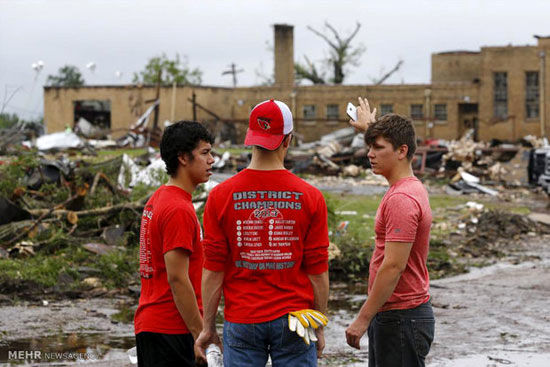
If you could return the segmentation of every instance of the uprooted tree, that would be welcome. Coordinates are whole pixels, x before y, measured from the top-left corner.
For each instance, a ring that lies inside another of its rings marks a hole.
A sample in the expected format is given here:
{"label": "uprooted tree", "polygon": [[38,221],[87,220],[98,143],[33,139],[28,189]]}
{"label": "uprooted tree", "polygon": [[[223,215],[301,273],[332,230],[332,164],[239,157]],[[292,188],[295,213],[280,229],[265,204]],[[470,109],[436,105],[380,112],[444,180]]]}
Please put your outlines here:
{"label": "uprooted tree", "polygon": [[347,37],[342,37],[334,27],[326,21],[325,26],[328,32],[323,33],[310,26],[306,28],[324,40],[329,46],[329,55],[324,61],[332,71],[332,76],[327,80],[324,73],[318,70],[313,63],[305,56],[306,64],[295,63],[295,70],[297,79],[306,79],[315,84],[326,84],[328,82],[335,84],[342,84],[348,71],[345,69],[349,66],[358,66],[360,57],[364,53],[366,49],[364,45],[353,46],[352,42],[362,25],[357,22],[354,30]]}
{"label": "uprooted tree", "polygon": [[202,71],[198,68],[190,68],[186,57],[181,58],[177,52],[174,59],[170,59],[164,52],[162,55],[153,57],[146,63],[144,70],[134,73],[133,80],[134,83],[150,84],[156,84],[159,80],[159,75],[161,85],[166,86],[172,85],[174,82],[179,85],[185,85],[189,84],[196,85],[200,85],[202,81]]}

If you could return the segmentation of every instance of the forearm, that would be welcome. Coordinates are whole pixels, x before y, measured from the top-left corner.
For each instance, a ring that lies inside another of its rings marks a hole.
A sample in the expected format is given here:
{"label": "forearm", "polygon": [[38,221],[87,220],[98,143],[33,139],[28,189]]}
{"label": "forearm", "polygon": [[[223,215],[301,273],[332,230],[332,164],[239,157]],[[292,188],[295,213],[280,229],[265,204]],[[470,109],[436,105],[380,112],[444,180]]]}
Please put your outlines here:
{"label": "forearm", "polygon": [[309,278],[312,285],[314,296],[314,308],[319,311],[323,313],[327,313],[327,308],[329,293],[329,280],[328,271],[322,272],[324,273],[313,275],[308,275]]}
{"label": "forearm", "polygon": [[201,317],[194,290],[188,277],[183,276],[181,277],[177,277],[169,281],[175,303],[177,308],[187,327],[195,339],[196,339],[203,327],[203,321]]}
{"label": "forearm", "polygon": [[370,292],[366,301],[363,305],[359,313],[358,318],[370,322],[377,312],[383,306],[393,293],[401,275],[402,271],[396,266],[387,265],[383,263],[379,269],[375,278],[371,292]]}
{"label": "forearm", "polygon": [[203,269],[202,284],[202,294],[204,317],[204,330],[216,331],[216,328],[215,324],[218,307],[220,301],[224,276],[224,272],[215,272],[207,269]]}

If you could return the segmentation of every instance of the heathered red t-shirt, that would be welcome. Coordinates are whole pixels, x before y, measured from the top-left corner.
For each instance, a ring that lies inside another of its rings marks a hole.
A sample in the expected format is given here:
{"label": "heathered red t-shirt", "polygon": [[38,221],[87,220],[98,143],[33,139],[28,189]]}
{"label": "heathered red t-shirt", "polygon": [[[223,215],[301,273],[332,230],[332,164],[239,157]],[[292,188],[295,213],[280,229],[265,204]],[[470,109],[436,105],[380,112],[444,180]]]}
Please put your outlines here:
{"label": "heathered red t-shirt", "polygon": [[193,207],[190,194],[176,186],[167,186],[163,185],[154,193],[145,206],[142,216],[140,235],[140,259],[141,293],[139,302],[134,321],[136,334],[144,331],[168,334],[183,334],[189,332],[174,302],[172,293],[168,283],[164,257],[164,253],[177,248],[185,249],[190,255],[189,260],[189,276],[196,295],[199,308],[202,314],[201,285],[203,258],[203,253],[201,245],[201,228]]}
{"label": "heathered red t-shirt", "polygon": [[265,171],[246,169],[216,187],[210,192],[204,215],[205,237],[203,243],[205,255],[205,268],[212,271],[225,271],[223,289],[225,303],[224,316],[227,321],[239,323],[257,323],[273,320],[291,311],[313,307],[313,289],[307,274],[319,274],[328,270],[328,246],[327,207],[320,191],[286,170]]}
{"label": "heathered red t-shirt", "polygon": [[377,212],[375,222],[375,249],[370,261],[369,278],[369,294],[372,288],[377,272],[384,258],[385,242],[398,242],[413,243],[407,265],[399,280],[393,293],[388,300],[378,311],[384,311],[394,309],[411,309],[429,301],[429,276],[426,264],[429,248],[430,229],[432,221],[432,216],[427,191],[419,180],[415,177],[408,177],[400,180],[391,186],[383,198]]}

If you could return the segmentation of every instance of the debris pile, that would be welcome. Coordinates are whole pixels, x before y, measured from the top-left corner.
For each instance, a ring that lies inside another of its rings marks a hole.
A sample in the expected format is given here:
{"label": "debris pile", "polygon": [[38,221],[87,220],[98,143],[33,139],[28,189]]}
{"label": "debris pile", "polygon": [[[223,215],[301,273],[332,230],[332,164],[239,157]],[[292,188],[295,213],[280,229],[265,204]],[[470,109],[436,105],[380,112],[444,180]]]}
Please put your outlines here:
{"label": "debris pile", "polygon": [[500,210],[489,210],[484,212],[477,218],[477,222],[469,235],[459,249],[462,254],[473,257],[488,256],[501,256],[505,250],[513,249],[522,235],[531,235],[550,234],[550,226],[545,225],[534,221],[523,215],[516,214]]}
{"label": "debris pile", "polygon": [[[106,283],[126,293],[136,280],[135,274],[139,237],[140,220],[144,205],[154,190],[168,178],[156,151],[151,150],[133,159],[126,154],[99,162],[95,157],[68,158],[66,154],[38,158],[36,152],[21,151],[0,163],[0,258],[18,260],[25,258],[37,258],[40,263],[47,256],[58,258],[63,265],[66,261],[71,264],[63,274],[72,284],[64,288],[57,284],[57,279],[51,280],[53,270],[44,268],[44,278],[50,279],[52,287],[37,286],[32,278],[33,274],[21,275],[20,283],[14,284],[12,278],[0,274],[0,292],[10,294],[24,284],[30,293],[51,292],[62,295],[69,291],[74,295],[80,292],[107,292]],[[198,208],[204,204],[207,194],[205,190],[200,191],[194,200]],[[100,276],[102,285],[89,279]],[[54,262],[51,266],[59,270]],[[118,266],[115,261],[122,261]]]}

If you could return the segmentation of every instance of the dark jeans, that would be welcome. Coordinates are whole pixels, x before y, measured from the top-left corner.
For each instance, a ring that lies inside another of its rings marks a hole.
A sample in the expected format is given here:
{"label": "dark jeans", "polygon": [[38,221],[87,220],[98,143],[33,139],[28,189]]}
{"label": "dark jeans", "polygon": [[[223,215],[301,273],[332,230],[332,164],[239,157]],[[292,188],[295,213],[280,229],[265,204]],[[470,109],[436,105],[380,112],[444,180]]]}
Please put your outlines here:
{"label": "dark jeans", "polygon": [[170,367],[174,366],[185,367],[190,367],[195,366],[194,344],[194,340],[191,334],[165,334],[149,332],[141,332],[136,335],[136,342],[138,362],[138,367]]}
{"label": "dark jeans", "polygon": [[429,301],[413,309],[378,312],[373,319],[368,329],[369,347],[369,367],[408,367],[425,366],[425,360],[434,337],[435,321],[431,304]]}

